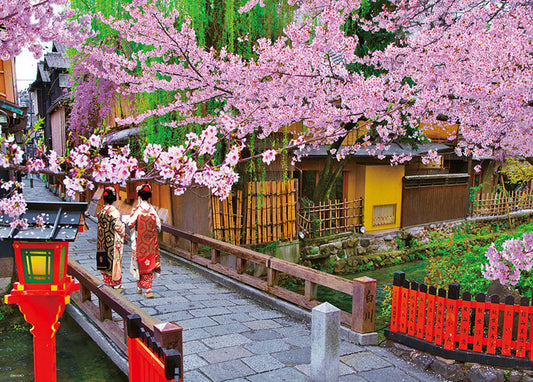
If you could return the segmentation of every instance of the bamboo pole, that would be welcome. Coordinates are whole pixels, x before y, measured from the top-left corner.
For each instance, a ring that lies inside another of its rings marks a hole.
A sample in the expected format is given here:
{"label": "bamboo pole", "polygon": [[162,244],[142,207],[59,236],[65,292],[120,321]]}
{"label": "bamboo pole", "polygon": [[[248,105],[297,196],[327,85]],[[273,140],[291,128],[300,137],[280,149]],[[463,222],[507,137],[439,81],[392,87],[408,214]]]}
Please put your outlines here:
{"label": "bamboo pole", "polygon": [[509,202],[508,197],[506,192],[504,182],[503,175],[501,175],[501,177],[503,193],[504,194],[506,198],[507,214],[509,222],[510,228],[511,229],[513,229],[512,221],[511,220]]}

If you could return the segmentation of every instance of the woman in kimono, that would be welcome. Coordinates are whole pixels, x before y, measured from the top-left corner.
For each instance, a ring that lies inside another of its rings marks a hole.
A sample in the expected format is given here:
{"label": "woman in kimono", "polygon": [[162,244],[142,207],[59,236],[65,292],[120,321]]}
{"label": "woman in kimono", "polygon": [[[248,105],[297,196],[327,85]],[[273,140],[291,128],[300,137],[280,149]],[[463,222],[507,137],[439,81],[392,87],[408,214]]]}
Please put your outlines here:
{"label": "woman in kimono", "polygon": [[[103,196],[104,205],[98,216],[97,249],[97,268],[101,271],[104,283],[116,289],[119,293],[123,293],[122,280],[122,259],[125,230],[125,226],[120,219],[120,212],[112,205],[117,199],[115,189],[108,187],[104,189]],[[107,259],[103,258],[105,255]]]}
{"label": "woman in kimono", "polygon": [[145,297],[150,298],[154,297],[152,290],[153,279],[158,277],[161,272],[160,252],[158,242],[158,235],[161,229],[161,221],[154,208],[148,201],[152,195],[151,187],[147,184],[143,184],[138,189],[138,194],[139,198],[138,203],[133,209],[128,222],[128,226],[131,231],[132,261],[137,260],[140,279],[137,282],[137,293],[142,294],[142,289],[146,289]]}

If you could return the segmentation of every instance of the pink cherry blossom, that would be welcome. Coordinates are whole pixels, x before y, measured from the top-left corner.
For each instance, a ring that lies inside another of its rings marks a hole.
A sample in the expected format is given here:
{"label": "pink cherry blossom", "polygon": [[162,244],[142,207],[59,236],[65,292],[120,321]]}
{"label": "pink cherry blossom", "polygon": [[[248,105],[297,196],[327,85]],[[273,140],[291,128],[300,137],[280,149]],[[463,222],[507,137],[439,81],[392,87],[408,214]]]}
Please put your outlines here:
{"label": "pink cherry blossom", "polygon": [[502,244],[502,250],[498,251],[494,244],[491,245],[485,254],[489,262],[484,266],[482,272],[485,277],[490,280],[498,280],[503,284],[516,285],[520,279],[522,272],[529,272],[533,267],[533,232],[529,232],[522,235],[521,239],[509,239]]}
{"label": "pink cherry blossom", "polygon": [[262,161],[268,165],[269,164],[273,161],[275,160],[276,154],[277,154],[275,150],[268,150],[262,153]]}

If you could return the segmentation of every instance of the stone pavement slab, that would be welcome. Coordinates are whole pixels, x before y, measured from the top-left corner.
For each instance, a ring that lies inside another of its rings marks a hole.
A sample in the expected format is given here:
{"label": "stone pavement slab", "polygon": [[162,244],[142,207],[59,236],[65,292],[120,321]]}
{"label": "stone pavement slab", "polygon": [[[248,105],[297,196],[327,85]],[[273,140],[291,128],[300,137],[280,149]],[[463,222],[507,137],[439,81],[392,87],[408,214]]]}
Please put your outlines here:
{"label": "stone pavement slab", "polygon": [[[173,321],[183,327],[185,382],[205,382],[222,381],[251,382],[308,381],[311,343],[310,323],[252,298],[244,288],[223,286],[204,276],[206,272],[183,260],[162,256],[162,276],[154,281],[154,300],[135,293],[135,283],[128,271],[131,257],[131,249],[129,243],[125,245],[123,259],[123,284],[125,288],[124,296],[160,321]],[[376,346],[360,346],[341,340],[340,381],[394,382],[399,381],[441,381],[440,377],[428,373],[397,357],[384,348]],[[70,245],[69,256],[80,263],[99,278],[94,257],[96,249],[96,235],[97,227],[95,221],[87,219],[88,231],[79,234],[77,240]],[[24,193],[27,200],[57,202],[58,198],[47,190],[42,182],[34,179],[32,189],[26,179]]]}

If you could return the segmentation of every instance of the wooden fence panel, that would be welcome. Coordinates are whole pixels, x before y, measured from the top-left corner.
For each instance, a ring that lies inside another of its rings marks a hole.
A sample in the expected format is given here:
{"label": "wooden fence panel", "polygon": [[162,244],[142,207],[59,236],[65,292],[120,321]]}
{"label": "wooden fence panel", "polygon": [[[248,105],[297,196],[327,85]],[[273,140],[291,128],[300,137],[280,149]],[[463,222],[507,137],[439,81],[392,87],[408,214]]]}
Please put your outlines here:
{"label": "wooden fence panel", "polygon": [[215,196],[211,196],[213,233],[216,239],[238,245],[248,245],[268,243],[280,240],[292,240],[296,235],[296,180],[291,180],[287,182],[270,181],[262,182],[249,182],[246,187],[246,192],[238,191],[233,192],[226,200],[221,201]]}
{"label": "wooden fence panel", "polygon": [[[405,279],[403,272],[396,272],[394,276],[390,330],[385,331],[385,337],[434,354],[464,362],[472,362],[509,367],[533,369],[533,308],[528,297],[522,297],[518,306],[512,296],[506,296],[504,303],[495,295],[489,297],[482,293],[478,293],[473,301],[470,293],[466,292],[459,299],[459,284],[451,284],[448,290],[441,288],[437,289],[433,286],[427,288]],[[418,330],[425,330],[423,334]]]}
{"label": "wooden fence panel", "polygon": [[405,182],[402,193],[401,226],[405,227],[446,220],[465,218],[468,211],[468,184],[410,188],[412,187],[406,187]]}
{"label": "wooden fence panel", "polygon": [[347,200],[342,201],[338,200],[321,202],[317,205],[313,204],[300,208],[299,217],[299,230],[309,236],[322,236],[327,234],[351,231],[356,231],[363,226],[363,198],[349,201]]}
{"label": "wooden fence panel", "polygon": [[533,209],[533,190],[527,191],[519,191],[490,193],[484,193],[480,192],[476,195],[472,205],[472,216],[477,217],[487,217],[504,215],[509,213],[526,209]]}
{"label": "wooden fence panel", "polygon": [[427,285],[422,283],[419,287],[419,291],[418,295],[419,301],[418,313],[416,331],[416,337],[423,339],[425,326],[426,317],[427,297]]}

